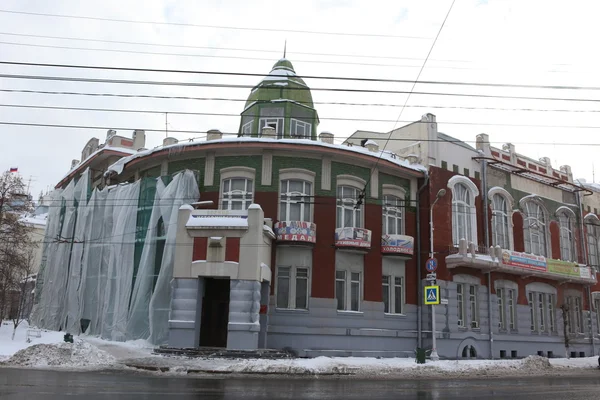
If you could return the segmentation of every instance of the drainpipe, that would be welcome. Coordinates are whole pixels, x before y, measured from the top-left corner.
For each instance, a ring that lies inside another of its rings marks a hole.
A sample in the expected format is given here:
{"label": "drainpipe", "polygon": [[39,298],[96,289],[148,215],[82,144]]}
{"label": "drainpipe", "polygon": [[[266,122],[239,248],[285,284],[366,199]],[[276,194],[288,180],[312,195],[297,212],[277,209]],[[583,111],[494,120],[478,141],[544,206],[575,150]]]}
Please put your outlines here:
{"label": "drainpipe", "polygon": [[[486,249],[490,248],[488,205],[487,175],[487,160],[483,159],[482,161],[481,174],[481,181],[483,205],[484,231],[484,241]],[[493,334],[492,313],[492,301],[491,288],[492,282],[491,275],[491,271],[487,272],[488,294],[488,308],[489,330],[489,337],[490,359],[494,358]]]}
{"label": "drainpipe", "polygon": [[417,347],[422,348],[422,302],[423,296],[421,278],[421,236],[420,213],[421,208],[420,205],[420,192],[429,184],[429,175],[427,171],[425,171],[425,179],[422,186],[418,188],[416,195],[416,234],[417,252],[416,256],[417,272],[417,343]]}
{"label": "drainpipe", "polygon": [[[580,219],[581,223],[579,224],[580,230],[581,243],[582,257],[583,264],[588,264],[587,249],[587,238],[585,237],[584,222],[582,199],[579,193],[576,193],[577,206],[578,206],[580,214]],[[589,316],[588,320],[590,329],[590,338],[592,353],[593,357],[596,353],[594,339],[594,325],[592,317],[593,302],[591,294],[591,287],[587,285],[586,289],[588,297]],[[591,266],[587,266],[591,269]]]}

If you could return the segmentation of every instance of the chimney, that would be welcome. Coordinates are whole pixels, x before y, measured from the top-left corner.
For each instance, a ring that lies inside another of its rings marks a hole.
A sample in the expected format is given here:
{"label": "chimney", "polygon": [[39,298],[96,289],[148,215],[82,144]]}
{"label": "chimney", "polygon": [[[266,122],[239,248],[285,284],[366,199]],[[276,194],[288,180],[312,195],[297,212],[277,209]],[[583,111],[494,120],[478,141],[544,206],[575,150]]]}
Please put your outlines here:
{"label": "chimney", "polygon": [[134,150],[138,150],[145,147],[145,139],[146,139],[144,130],[134,130],[132,137],[133,141],[133,148]]}
{"label": "chimney", "polygon": [[262,128],[261,137],[266,138],[276,138],[276,132],[275,128],[268,126],[266,126]]}
{"label": "chimney", "polygon": [[570,166],[568,165],[562,165],[564,166],[560,166],[560,171],[565,174],[567,175],[569,181],[572,181],[572,171]]}
{"label": "chimney", "polygon": [[483,133],[476,136],[476,149],[482,152],[487,156],[491,156],[491,149],[489,139],[489,135]]}
{"label": "chimney", "polygon": [[319,138],[323,143],[334,144],[334,136],[331,132],[325,131],[324,131],[319,134]]}
{"label": "chimney", "polygon": [[173,137],[168,137],[164,139],[163,140],[163,146],[167,146],[171,145],[176,144],[178,143],[178,139],[177,139]]}
{"label": "chimney", "polygon": [[548,157],[542,157],[539,159],[540,163],[544,164],[546,167],[550,168],[552,167],[551,163],[551,159]]}
{"label": "chimney", "polygon": [[379,150],[379,145],[376,141],[372,140],[368,140],[364,143],[364,147],[365,147],[371,152],[378,152]]}
{"label": "chimney", "polygon": [[74,169],[80,162],[79,160],[73,159],[71,163],[71,169]]}
{"label": "chimney", "polygon": [[217,129],[212,129],[208,131],[207,132],[207,141],[218,140],[222,139],[222,133]]}

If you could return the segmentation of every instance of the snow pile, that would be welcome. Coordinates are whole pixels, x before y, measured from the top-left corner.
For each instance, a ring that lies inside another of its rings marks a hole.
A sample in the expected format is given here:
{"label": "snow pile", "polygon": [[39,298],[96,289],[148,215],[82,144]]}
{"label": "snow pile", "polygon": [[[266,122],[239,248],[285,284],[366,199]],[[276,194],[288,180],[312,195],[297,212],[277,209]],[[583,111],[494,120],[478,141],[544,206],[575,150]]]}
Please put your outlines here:
{"label": "snow pile", "polygon": [[529,356],[522,360],[522,369],[542,371],[545,370],[549,370],[553,368],[548,358],[539,356]]}
{"label": "snow pile", "polygon": [[13,324],[9,321],[4,321],[0,326],[0,361],[6,360],[18,351],[26,348],[32,345],[39,344],[47,344],[63,342],[64,333],[44,330],[39,330],[39,335],[42,337],[29,336],[29,342],[27,342],[28,337],[27,333],[30,328],[27,321],[23,321],[16,330],[14,340],[12,339],[13,329]]}
{"label": "snow pile", "polygon": [[17,366],[25,366],[44,367],[48,366],[75,367],[105,366],[113,364],[116,360],[113,356],[82,340],[75,340],[74,343],[42,344],[37,344],[19,351],[6,361],[6,364]]}

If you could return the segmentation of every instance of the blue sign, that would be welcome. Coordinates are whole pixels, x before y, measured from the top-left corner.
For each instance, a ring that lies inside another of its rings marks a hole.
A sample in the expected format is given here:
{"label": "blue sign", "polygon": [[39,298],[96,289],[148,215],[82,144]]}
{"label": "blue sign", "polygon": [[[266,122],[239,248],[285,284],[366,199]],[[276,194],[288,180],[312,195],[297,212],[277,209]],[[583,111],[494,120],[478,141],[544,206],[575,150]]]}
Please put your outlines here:
{"label": "blue sign", "polygon": [[425,298],[425,304],[428,305],[435,305],[440,304],[439,287],[440,286],[425,286],[425,294],[424,292]]}
{"label": "blue sign", "polygon": [[437,267],[437,259],[433,258],[429,258],[426,262],[426,269],[428,272],[432,272],[436,271]]}

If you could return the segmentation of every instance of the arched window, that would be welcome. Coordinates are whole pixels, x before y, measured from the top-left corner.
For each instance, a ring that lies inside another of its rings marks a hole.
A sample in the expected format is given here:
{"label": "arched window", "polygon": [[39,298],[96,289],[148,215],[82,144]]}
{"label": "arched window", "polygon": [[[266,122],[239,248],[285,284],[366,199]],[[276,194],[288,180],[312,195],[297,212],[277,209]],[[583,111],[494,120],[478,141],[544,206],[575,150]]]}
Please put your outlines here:
{"label": "arched window", "polygon": [[588,214],[585,218],[584,221],[586,228],[587,234],[588,256],[588,265],[595,267],[598,267],[599,263],[599,253],[600,225],[600,221],[596,215],[592,214]]}
{"label": "arched window", "polygon": [[574,238],[573,234],[574,230],[574,223],[575,215],[573,211],[565,207],[561,207],[557,212],[557,216],[559,221],[560,233],[561,259],[567,261],[575,261],[575,253]]}
{"label": "arched window", "polygon": [[336,177],[337,185],[337,199],[336,203],[337,209],[336,228],[354,227],[359,228],[363,227],[363,202],[358,203],[361,196],[361,188],[366,187],[366,182],[359,178],[348,175],[340,175]]}
{"label": "arched window", "polygon": [[254,169],[245,167],[231,167],[221,169],[221,195],[220,208],[226,210],[246,210],[253,203],[253,192],[255,172]]}
{"label": "arched window", "polygon": [[448,182],[448,186],[452,191],[452,221],[453,243],[457,247],[461,239],[465,239],[469,242],[477,243],[477,222],[475,205],[474,200],[479,194],[477,187],[468,177],[457,175],[451,178]]}
{"label": "arched window", "polygon": [[491,199],[492,215],[492,241],[494,246],[499,246],[504,249],[512,249],[512,226],[511,221],[513,202],[512,198],[508,192],[501,188],[498,187],[490,189],[489,193],[489,198]]}
{"label": "arched window", "polygon": [[404,200],[397,196],[391,195],[383,195],[383,234],[394,235],[400,235],[404,233],[403,224],[403,214]]}
{"label": "arched window", "polygon": [[525,252],[543,256],[548,256],[547,247],[547,213],[540,200],[529,199],[522,204],[525,213],[524,224],[524,236]]}
{"label": "arched window", "polygon": [[312,183],[302,180],[294,180],[290,179],[281,181],[280,220],[283,221],[312,221],[310,212],[311,208]]}

